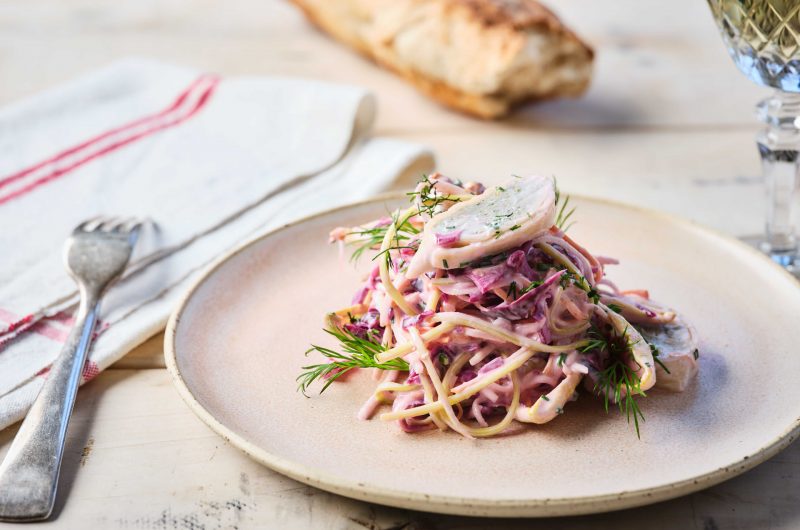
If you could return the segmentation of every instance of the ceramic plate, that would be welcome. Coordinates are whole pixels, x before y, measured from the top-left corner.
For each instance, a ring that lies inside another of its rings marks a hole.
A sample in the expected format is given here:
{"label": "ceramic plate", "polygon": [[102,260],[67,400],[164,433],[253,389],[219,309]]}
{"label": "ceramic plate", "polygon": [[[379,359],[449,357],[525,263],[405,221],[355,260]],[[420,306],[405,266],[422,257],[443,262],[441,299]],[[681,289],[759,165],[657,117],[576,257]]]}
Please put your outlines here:
{"label": "ceramic plate", "polygon": [[590,513],[635,506],[687,494],[735,476],[776,454],[797,436],[800,413],[800,355],[796,354],[800,338],[800,289],[794,279],[751,248],[675,218],[608,202],[574,198],[577,211],[570,235],[595,253],[620,258],[621,265],[607,268],[608,276],[622,288],[647,288],[655,299],[680,310],[698,330],[701,344],[700,375],[682,395],[653,390],[640,402],[647,421],[641,425],[641,440],[619,411],[604,412],[601,401],[585,394],[560,417],[544,426],[529,426],[522,434],[482,440],[467,440],[454,433],[403,434],[394,423],[356,420],[356,412],[375,386],[366,373],[332,385],[325,394],[307,398],[297,391],[295,378],[308,359],[303,355],[310,343],[332,345],[322,330],[324,313],[348,304],[370,259],[363,258],[359,272],[326,239],[331,227],[355,225],[385,214],[395,199],[384,198],[321,214],[260,237],[218,261],[190,291],[171,318],[166,335],[166,360],[178,390],[197,414],[220,435],[264,465],[297,480],[338,494],[382,504],[428,511],[481,516],[543,516]]}

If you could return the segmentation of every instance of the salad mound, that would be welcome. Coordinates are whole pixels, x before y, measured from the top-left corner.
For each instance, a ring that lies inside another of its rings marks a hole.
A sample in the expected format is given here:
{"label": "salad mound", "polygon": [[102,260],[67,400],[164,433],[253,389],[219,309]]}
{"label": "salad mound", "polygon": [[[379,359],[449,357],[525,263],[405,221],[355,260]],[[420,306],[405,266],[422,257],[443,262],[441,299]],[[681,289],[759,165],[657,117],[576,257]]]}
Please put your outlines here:
{"label": "salad mound", "polygon": [[326,330],[338,343],[337,349],[314,345],[307,351],[323,354],[326,362],[305,366],[297,379],[304,394],[314,381],[323,380],[322,392],[353,369],[373,369],[378,382],[373,394],[357,414],[367,420],[385,406],[379,418],[396,422],[406,433],[449,428],[469,438],[501,434],[515,422],[540,424],[555,420],[578,395],[579,386],[603,400],[607,411],[615,403],[638,433],[643,417],[637,401],[654,385],[681,392],[698,371],[695,331],[674,311],[653,301],[646,290],[621,290],[605,276],[605,268],[617,260],[594,255],[566,234],[575,209],[569,209],[569,198],[559,194],[553,179],[537,176],[512,178],[508,183],[487,189],[479,183],[463,184],[438,173],[425,177],[409,195],[412,206],[362,226],[337,228],[331,232],[331,241],[354,247],[353,258],[374,252],[372,269],[348,306],[327,315]]}

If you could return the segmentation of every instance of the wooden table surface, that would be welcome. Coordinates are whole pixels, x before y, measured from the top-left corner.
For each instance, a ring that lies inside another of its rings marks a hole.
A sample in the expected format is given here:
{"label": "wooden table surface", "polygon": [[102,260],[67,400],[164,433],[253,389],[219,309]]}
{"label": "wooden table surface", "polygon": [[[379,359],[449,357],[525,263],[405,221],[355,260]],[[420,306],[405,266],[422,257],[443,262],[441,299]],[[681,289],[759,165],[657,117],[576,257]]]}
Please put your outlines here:
{"label": "wooden table surface", "polygon": [[[557,175],[563,188],[571,192],[613,198],[675,213],[737,236],[760,231],[762,223],[762,185],[753,137],[758,128],[752,106],[769,92],[753,85],[736,71],[723,48],[704,2],[693,0],[667,2],[550,0],[550,4],[597,49],[596,74],[591,90],[582,100],[553,102],[527,108],[504,122],[481,122],[444,110],[389,74],[316,33],[288,4],[277,0],[145,0],[126,2],[94,0],[0,0],[0,105],[129,55],[147,56],[230,75],[245,74],[310,77],[369,86],[378,97],[380,112],[375,134],[424,143],[435,152],[440,170],[456,176],[495,182],[512,173],[538,172]],[[488,526],[553,529],[800,528],[800,446],[796,445],[750,472],[706,491],[644,508],[593,516],[542,520],[491,520],[444,516],[386,508],[329,494],[300,484],[257,465],[212,432],[182,403],[163,367],[161,336],[153,338],[81,389],[70,430],[57,511],[53,527],[84,528],[220,529],[225,528],[480,528]],[[0,453],[4,453],[17,427],[0,432]]]}

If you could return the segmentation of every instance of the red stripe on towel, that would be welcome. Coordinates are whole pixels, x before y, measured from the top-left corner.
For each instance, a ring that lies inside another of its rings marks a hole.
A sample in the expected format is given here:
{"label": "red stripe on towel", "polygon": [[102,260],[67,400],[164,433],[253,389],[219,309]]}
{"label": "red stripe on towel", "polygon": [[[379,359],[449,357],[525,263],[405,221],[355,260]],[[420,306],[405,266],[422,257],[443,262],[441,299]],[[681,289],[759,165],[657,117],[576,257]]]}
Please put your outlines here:
{"label": "red stripe on towel", "polygon": [[[64,168],[55,168],[41,177],[0,198],[1,204],[23,195],[42,185],[70,172],[87,163],[133,142],[184,122],[196,114],[208,101],[219,82],[219,77],[204,75],[196,80],[167,108],[157,113],[115,128],[96,136],[43,161],[16,173],[0,179],[0,188],[17,181],[50,164],[54,164],[63,159],[85,151],[86,155]],[[99,143],[115,135],[121,135],[120,139],[99,149],[92,149]],[[198,99],[185,111],[181,108],[197,90],[200,86]],[[141,132],[125,136],[120,134],[148,124],[153,124]]]}
{"label": "red stripe on towel", "polygon": [[53,163],[65,157],[75,153],[109,136],[164,116],[178,109],[193,91],[207,76],[200,76],[186,89],[177,98],[170,106],[158,113],[141,118],[129,123],[115,128],[98,135],[75,146],[67,149],[43,161],[5,177],[0,178],[0,188],[1,188],[19,179],[48,164]]}
{"label": "red stripe on towel", "polygon": [[[84,383],[88,382],[99,374],[100,372],[99,366],[92,360],[87,360],[82,373],[82,378]],[[51,365],[48,365],[37,372],[35,375],[36,376],[46,379],[51,369]]]}
{"label": "red stripe on towel", "polygon": [[66,331],[55,327],[51,325],[45,320],[40,320],[31,327],[29,331],[47,338],[59,343],[63,343],[67,340],[69,333]]}
{"label": "red stripe on towel", "polygon": [[10,333],[30,323],[33,319],[34,315],[30,314],[20,318],[15,314],[3,309],[0,309],[0,320],[5,321],[8,325],[4,332],[5,333]]}
{"label": "red stripe on towel", "polygon": [[[34,314],[31,314],[21,318],[6,310],[0,308],[0,319],[10,324],[3,334],[8,334],[17,331],[25,331],[35,333],[60,343],[65,343],[69,332],[54,326],[48,322],[49,318],[44,318],[33,323]],[[0,346],[14,338],[5,337],[0,340]]]}

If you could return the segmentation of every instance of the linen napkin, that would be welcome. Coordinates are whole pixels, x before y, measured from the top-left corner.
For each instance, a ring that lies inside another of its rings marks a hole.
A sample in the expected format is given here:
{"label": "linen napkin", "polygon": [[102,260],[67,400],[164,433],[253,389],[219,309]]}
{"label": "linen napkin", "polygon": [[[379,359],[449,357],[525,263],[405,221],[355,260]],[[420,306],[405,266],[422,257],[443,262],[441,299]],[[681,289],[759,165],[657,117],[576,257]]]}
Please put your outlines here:
{"label": "linen napkin", "polygon": [[125,277],[104,298],[97,336],[84,371],[84,383],[163,327],[171,309],[199,271],[222,253],[255,234],[321,210],[364,198],[387,188],[400,174],[428,172],[433,164],[431,153],[413,144],[368,136],[375,114],[375,101],[364,89],[315,81],[283,78],[225,78],[145,60],[128,60],[0,111],[0,248],[5,249],[0,261],[0,423],[0,429],[22,418],[34,399],[73,322],[71,316],[78,299],[75,286],[64,270],[61,253],[64,240],[77,223],[97,215],[144,216],[155,223],[145,227]]}

